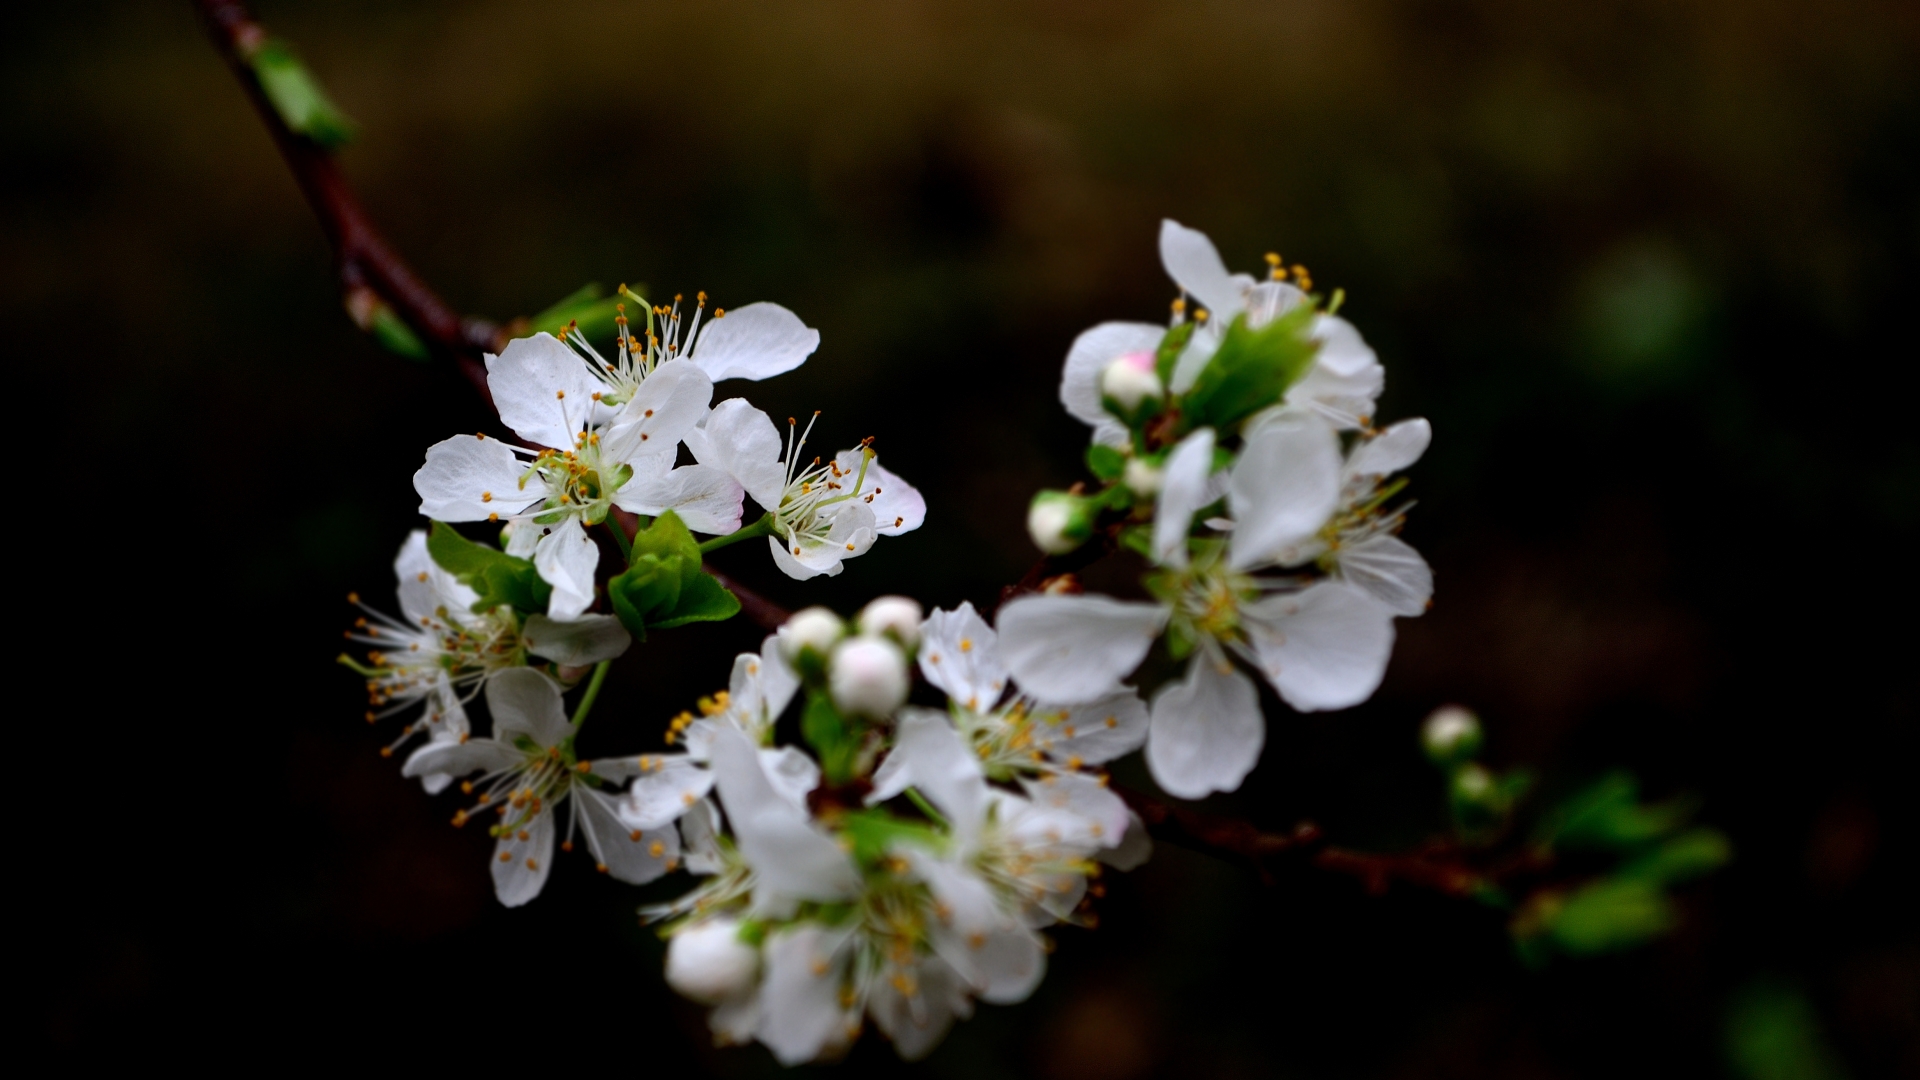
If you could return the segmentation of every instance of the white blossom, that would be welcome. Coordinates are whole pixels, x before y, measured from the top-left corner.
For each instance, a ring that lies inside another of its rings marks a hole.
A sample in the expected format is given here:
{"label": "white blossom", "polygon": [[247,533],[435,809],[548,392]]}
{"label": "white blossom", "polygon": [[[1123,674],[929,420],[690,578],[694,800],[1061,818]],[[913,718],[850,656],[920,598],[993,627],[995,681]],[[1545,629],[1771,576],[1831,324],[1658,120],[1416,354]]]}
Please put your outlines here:
{"label": "white blossom", "polygon": [[888,639],[864,636],[844,640],[835,646],[830,656],[828,671],[829,692],[835,706],[845,714],[883,719],[905,702],[909,688],[907,660],[900,647]]}
{"label": "white blossom", "polygon": [[506,523],[506,552],[531,559],[552,590],[548,614],[561,621],[576,618],[592,603],[598,550],[584,529],[603,520],[612,507],[647,516],[673,509],[696,532],[727,533],[739,527],[740,489],[726,473],[705,465],[674,467],[677,445],[703,416],[713,387],[706,370],[690,361],[638,356],[623,334],[619,364],[590,361],[545,333],[512,341],[500,356],[488,356],[488,383],[502,421],[536,450],[482,436],[456,436],[434,445],[414,479],[422,514],[439,521],[492,521]]}
{"label": "white blossom", "polygon": [[919,492],[877,463],[875,452],[867,445],[843,451],[823,465],[818,457],[805,464],[801,458],[813,420],[802,433],[792,421],[784,445],[769,416],[740,398],[722,401],[685,440],[698,461],[729,473],[773,519],[769,543],[774,560],[783,572],[799,580],[841,573],[843,560],[862,554],[882,535],[897,535],[917,529],[925,519],[925,502]]}
{"label": "white blossom", "polygon": [[578,762],[570,750],[574,730],[565,713],[559,686],[539,671],[518,667],[496,674],[486,685],[486,698],[492,721],[493,735],[430,743],[411,754],[402,772],[407,776],[484,774],[462,785],[463,792],[479,792],[478,805],[455,815],[456,826],[493,810],[496,845],[492,867],[496,896],[508,908],[523,905],[539,894],[550,872],[561,808],[568,810],[561,847],[571,850],[575,833],[581,834],[599,869],[626,883],[646,884],[677,865],[680,838],[672,828],[644,831],[623,826],[614,809],[615,796],[603,788],[626,778],[625,760]]}
{"label": "white blossom", "polygon": [[[421,707],[420,720],[408,724],[387,754],[421,733],[431,742],[457,741],[471,732],[465,706],[491,674],[526,663],[529,655],[549,659],[564,666],[581,666],[617,656],[631,644],[627,631],[611,616],[586,616],[574,623],[558,623],[536,614],[520,626],[509,608],[475,614],[470,608],[479,597],[431,560],[425,531],[413,530],[394,560],[400,620],[368,606],[349,639],[370,646],[373,668],[365,671],[370,701],[369,722]],[[422,784],[430,794],[443,790],[453,779],[446,773],[423,774]]]}

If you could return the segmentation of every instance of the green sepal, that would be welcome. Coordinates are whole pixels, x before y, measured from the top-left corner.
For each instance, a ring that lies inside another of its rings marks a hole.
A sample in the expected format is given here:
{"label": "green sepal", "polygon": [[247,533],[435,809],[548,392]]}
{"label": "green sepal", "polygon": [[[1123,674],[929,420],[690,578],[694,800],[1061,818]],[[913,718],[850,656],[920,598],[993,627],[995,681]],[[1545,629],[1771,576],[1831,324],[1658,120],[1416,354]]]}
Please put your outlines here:
{"label": "green sepal", "polygon": [[1183,398],[1183,423],[1185,431],[1211,426],[1225,434],[1256,412],[1280,401],[1286,390],[1309,369],[1319,346],[1307,334],[1314,313],[1313,307],[1304,304],[1256,331],[1247,328],[1244,314],[1235,317],[1219,347]]}
{"label": "green sepal", "polygon": [[475,613],[488,612],[504,604],[526,613],[545,612],[551,595],[551,586],[543,580],[532,562],[467,539],[445,522],[434,521],[428,539],[428,553],[435,563],[477,593],[479,598],[470,606]]}
{"label": "green sepal", "polygon": [[810,689],[801,718],[802,737],[816,750],[825,779],[831,783],[844,783],[851,778],[860,743],[859,735],[834,705],[827,694],[817,689]]}
{"label": "green sepal", "polygon": [[1112,481],[1122,477],[1126,467],[1126,456],[1116,448],[1097,443],[1089,446],[1086,452],[1086,462],[1091,473],[1102,481]]}
{"label": "green sepal", "polygon": [[1109,486],[1095,497],[1096,504],[1107,509],[1124,512],[1132,507],[1136,499],[1135,493],[1127,485],[1115,483]]}
{"label": "green sepal", "polygon": [[626,294],[605,295],[603,286],[596,282],[585,285],[539,313],[528,318],[526,332],[530,334],[545,332],[556,335],[570,326],[577,324],[577,332],[591,338],[611,336],[615,331],[620,304],[627,303],[644,306],[646,301],[631,287]]}
{"label": "green sepal", "polygon": [[1156,374],[1164,387],[1170,385],[1171,376],[1178,359],[1190,341],[1197,325],[1193,322],[1184,322],[1169,329],[1156,350]]}
{"label": "green sepal", "polygon": [[667,629],[695,622],[725,620],[740,610],[739,600],[702,569],[700,547],[675,513],[667,510],[633,538],[629,549],[629,567],[609,581],[608,593],[616,615],[635,638],[644,641],[647,629]]}
{"label": "green sepal", "polygon": [[249,59],[263,94],[289,129],[329,149],[344,145],[355,134],[355,124],[328,98],[316,79],[285,42],[270,40],[253,52]]}
{"label": "green sepal", "polygon": [[863,864],[873,864],[885,859],[897,844],[906,843],[936,852],[943,849],[946,841],[942,834],[925,823],[899,818],[883,810],[877,808],[846,812],[835,823],[841,835],[851,842],[853,858]]}
{"label": "green sepal", "polygon": [[1117,540],[1119,546],[1151,561],[1153,558],[1152,525],[1131,525],[1120,530]]}

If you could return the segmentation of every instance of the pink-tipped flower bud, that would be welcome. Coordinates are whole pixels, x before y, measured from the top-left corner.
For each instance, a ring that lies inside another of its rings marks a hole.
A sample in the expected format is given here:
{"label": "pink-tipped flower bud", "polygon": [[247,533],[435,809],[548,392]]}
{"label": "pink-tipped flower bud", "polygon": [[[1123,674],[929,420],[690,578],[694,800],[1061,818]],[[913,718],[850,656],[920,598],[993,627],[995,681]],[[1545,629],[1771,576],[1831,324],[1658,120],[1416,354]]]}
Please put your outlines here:
{"label": "pink-tipped flower bud", "polygon": [[1100,386],[1103,397],[1112,400],[1129,414],[1137,409],[1142,401],[1149,399],[1159,400],[1165,396],[1164,387],[1156,371],[1156,358],[1154,352],[1143,351],[1125,354],[1108,364],[1102,373]]}
{"label": "pink-tipped flower bud", "polygon": [[877,718],[888,716],[906,701],[909,685],[906,657],[899,647],[886,638],[861,637],[844,640],[833,648],[828,677],[829,691],[834,705],[844,713]]}

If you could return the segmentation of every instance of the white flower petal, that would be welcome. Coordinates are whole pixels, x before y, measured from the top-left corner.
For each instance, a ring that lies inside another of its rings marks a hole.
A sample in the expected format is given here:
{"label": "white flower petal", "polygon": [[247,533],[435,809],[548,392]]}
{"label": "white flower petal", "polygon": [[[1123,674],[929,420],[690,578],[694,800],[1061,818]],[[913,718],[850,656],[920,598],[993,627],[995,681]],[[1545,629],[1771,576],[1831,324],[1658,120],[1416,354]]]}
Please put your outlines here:
{"label": "white flower petal", "polygon": [[399,606],[408,623],[417,626],[425,619],[442,620],[440,609],[445,608],[448,615],[463,620],[469,616],[470,607],[478,598],[475,592],[462,584],[432,561],[427,549],[427,532],[416,529],[411,531],[396,558],[395,569]]}
{"label": "white flower petal", "polygon": [[636,885],[646,884],[662,876],[680,860],[679,833],[668,824],[653,830],[639,830],[627,824],[617,810],[619,804],[614,796],[582,786],[574,789],[579,823],[591,852],[608,874],[617,880]]}
{"label": "white flower petal", "polygon": [[1054,810],[1086,822],[1086,826],[1074,833],[1062,833],[1068,842],[1107,847],[1119,843],[1126,831],[1129,811],[1124,801],[1107,786],[1094,777],[1079,773],[1046,774],[1042,779],[1021,778],[1021,786],[1035,806]]}
{"label": "white flower petal", "polygon": [[771,554],[777,567],[784,573],[796,580],[807,580],[819,576],[837,576],[843,568],[839,561],[834,561],[821,568],[801,562],[787,545],[783,538],[770,536],[769,541]]}
{"label": "white flower petal", "polygon": [[492,772],[518,763],[524,756],[509,746],[491,739],[473,738],[463,743],[458,741],[431,741],[412,752],[403,767],[402,775],[408,777],[423,777],[441,775],[456,777],[477,772]]}
{"label": "white flower petal", "polygon": [[758,875],[758,884],[781,896],[822,901],[842,900],[858,894],[861,883],[846,852],[830,837],[815,828],[806,812],[795,807],[768,779],[756,747],[740,732],[723,729],[714,736],[711,750],[719,797],[731,824],[742,856]]}
{"label": "white flower petal", "polygon": [[[867,464],[861,491],[871,494],[872,498],[863,500],[873,516],[876,534],[895,535],[916,530],[925,521],[926,507],[924,498],[918,490],[895,474],[881,466],[876,459]],[[859,475],[861,450],[845,450],[836,456],[836,463],[842,471]]]}
{"label": "white flower petal", "polygon": [[1214,791],[1234,791],[1257,762],[1265,731],[1254,684],[1215,649],[1203,649],[1195,654],[1183,679],[1167,685],[1154,697],[1146,759],[1155,781],[1168,793],[1181,798],[1199,798]]}
{"label": "white flower petal", "polygon": [[690,361],[701,366],[715,383],[730,378],[761,380],[797,368],[818,348],[820,336],[817,330],[807,327],[797,315],[777,303],[757,302],[729,311],[724,317],[707,321],[696,339]]}
{"label": "white flower petal", "polygon": [[978,833],[984,814],[987,788],[980,762],[942,712],[910,706],[901,711],[894,754],[906,757],[914,786],[950,819],[956,837],[964,842]]}
{"label": "white flower petal", "polygon": [[1394,636],[1391,610],[1343,582],[1320,582],[1297,594],[1269,596],[1242,609],[1262,671],[1288,705],[1302,711],[1342,709],[1363,702],[1378,686],[1391,653]]}
{"label": "white flower petal", "polygon": [[967,601],[956,610],[935,610],[922,624],[918,663],[925,678],[963,707],[980,713],[993,708],[1002,696],[1010,676],[999,654],[997,634]]}
{"label": "white flower petal", "polygon": [[428,449],[424,464],[413,476],[414,487],[422,499],[418,512],[431,519],[441,521],[465,521],[486,520],[495,515],[503,519],[543,500],[545,490],[529,493],[518,485],[527,467],[503,441],[461,434],[435,444]]}
{"label": "white flower petal", "polygon": [[[741,526],[743,489],[729,473],[714,466],[695,464],[647,474],[636,468],[635,475],[614,494],[613,501],[621,510],[653,517],[672,509],[690,531],[721,536],[735,531]],[[662,459],[669,465],[672,459],[662,455],[647,464],[654,465]]]}
{"label": "white flower petal", "polygon": [[1396,614],[1409,617],[1424,614],[1433,589],[1432,571],[1421,555],[1412,547],[1391,534],[1379,533],[1340,547],[1335,554],[1342,577]]}
{"label": "white flower petal", "polygon": [[485,695],[493,723],[493,739],[510,746],[516,736],[525,734],[541,749],[557,746],[573,733],[565,709],[559,684],[533,668],[517,667],[500,671],[487,681]]}
{"label": "white flower petal", "polygon": [[679,821],[685,868],[692,874],[708,875],[720,872],[726,866],[726,859],[717,842],[719,830],[719,812],[710,799],[701,799]]}
{"label": "white flower petal", "polygon": [[535,548],[533,560],[541,578],[552,587],[548,611],[549,616],[557,620],[568,621],[579,618],[593,602],[595,587],[594,577],[599,555],[598,547],[592,541],[577,518],[570,517],[551,527]]}
{"label": "white flower petal", "polygon": [[1145,863],[1150,858],[1152,851],[1152,841],[1145,824],[1136,813],[1129,809],[1127,829],[1122,839],[1115,847],[1099,853],[1099,860],[1123,872],[1130,871]]}
{"label": "white flower petal", "polygon": [[1210,311],[1211,315],[1223,326],[1243,309],[1245,292],[1254,284],[1249,276],[1229,274],[1216,248],[1205,234],[1181,225],[1169,219],[1162,222],[1159,245],[1163,266],[1172,279]]}
{"label": "white flower petal", "polygon": [[757,1035],[784,1066],[809,1062],[848,1027],[850,1018],[840,1001],[845,975],[846,949],[850,931],[804,923],[791,930],[771,935],[765,944],[766,972],[761,991],[761,1020]]}
{"label": "white flower petal", "polygon": [[1357,329],[1350,322],[1334,315],[1322,314],[1315,316],[1310,336],[1320,346],[1316,355],[1316,366],[1323,367],[1331,376],[1354,377],[1379,366],[1376,354],[1364,341]]}
{"label": "white flower petal", "polygon": [[1037,704],[1032,708],[1034,746],[1061,763],[1077,757],[1083,764],[1099,764],[1116,759],[1139,748],[1146,740],[1149,722],[1147,706],[1132,688],[1124,688],[1119,692],[1089,703],[1068,706]]}
{"label": "white flower petal", "polygon": [[1126,430],[1102,405],[1101,377],[1108,365],[1121,356],[1138,352],[1154,352],[1167,332],[1164,327],[1147,324],[1111,322],[1098,325],[1080,334],[1072,344],[1064,365],[1059,391],[1060,400],[1070,414],[1100,432],[1110,430],[1119,432],[1119,443],[1096,439],[1106,445],[1124,446],[1130,440]]}
{"label": "white flower petal", "polygon": [[1153,535],[1154,557],[1162,565],[1183,569],[1188,563],[1187,538],[1193,515],[1207,503],[1208,479],[1212,472],[1215,435],[1211,428],[1201,428],[1184,438],[1167,457],[1162,476],[1162,486],[1157,501]]}
{"label": "white flower petal", "polygon": [[1210,323],[1196,329],[1175,363],[1169,379],[1169,390],[1175,394],[1184,394],[1191,388],[1218,348],[1220,339],[1216,329],[1224,324]]}
{"label": "white flower petal", "polygon": [[502,421],[521,438],[540,446],[569,450],[594,410],[593,395],[604,387],[578,354],[544,331],[534,336],[512,340],[499,356],[487,355],[488,386]]}
{"label": "white flower petal", "polygon": [[1289,552],[1314,536],[1327,521],[1339,503],[1341,461],[1337,437],[1328,426],[1311,417],[1293,416],[1271,421],[1250,438],[1229,478],[1228,500],[1236,525],[1229,538],[1229,563],[1238,570],[1270,563],[1289,561]]}
{"label": "white flower petal", "polygon": [[544,811],[535,814],[516,830],[504,832],[497,841],[491,866],[496,895],[501,904],[510,908],[524,905],[539,895],[550,872],[554,845],[553,813]]}
{"label": "white flower petal", "polygon": [[936,957],[922,957],[905,973],[913,989],[913,994],[904,994],[884,971],[874,980],[868,1002],[868,1010],[878,1028],[893,1042],[896,1053],[905,1061],[915,1061],[930,1053],[942,1040],[956,1018],[970,1014],[970,1004],[961,978],[950,966]]}
{"label": "white flower petal", "polygon": [[805,812],[807,808],[807,797],[819,784],[821,775],[819,767],[804,751],[793,745],[776,748],[762,748],[759,753],[762,766],[773,789],[798,810]]}
{"label": "white flower petal", "polygon": [[1098,700],[1114,693],[1123,679],[1136,668],[1167,621],[1168,611],[1158,604],[1121,601],[1098,595],[1033,595],[1016,598],[1003,606],[996,618],[1002,657],[1021,688],[1043,700],[1070,704]]}
{"label": "white flower petal", "polygon": [[1250,289],[1245,297],[1247,328],[1257,331],[1306,301],[1306,294],[1293,284],[1267,280]]}
{"label": "white flower petal", "polygon": [[631,644],[631,636],[615,616],[588,614],[564,623],[535,612],[523,624],[521,638],[530,653],[565,666],[585,666],[614,658],[624,653]]}
{"label": "white flower petal", "polygon": [[672,453],[684,436],[706,417],[712,394],[712,382],[702,368],[687,360],[668,360],[644,378],[630,400],[623,404],[602,440],[602,453],[618,462],[653,453]]}
{"label": "white flower petal", "polygon": [[630,830],[658,830],[680,818],[714,787],[714,773],[685,755],[643,755],[636,759],[617,759],[623,761],[634,760],[639,763],[632,785],[614,805],[619,821]]}
{"label": "white flower petal", "polygon": [[699,428],[691,430],[682,437],[699,463],[722,469],[735,479],[763,510],[777,509],[785,482],[785,472],[780,460],[785,448],[779,432],[767,414],[739,398],[731,398],[716,405]]}
{"label": "white flower petal", "polygon": [[1397,422],[1375,436],[1356,445],[1347,462],[1345,470],[1349,477],[1384,476],[1409,467],[1419,460],[1430,444],[1432,435],[1431,425],[1423,417]]}

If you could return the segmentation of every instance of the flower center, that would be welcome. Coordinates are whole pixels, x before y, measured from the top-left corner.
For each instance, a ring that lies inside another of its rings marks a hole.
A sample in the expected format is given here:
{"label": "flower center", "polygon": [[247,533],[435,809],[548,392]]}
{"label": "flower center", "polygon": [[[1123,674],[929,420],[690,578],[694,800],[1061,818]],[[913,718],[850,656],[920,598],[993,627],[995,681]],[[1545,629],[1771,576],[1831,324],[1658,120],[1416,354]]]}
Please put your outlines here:
{"label": "flower center", "polygon": [[531,461],[519,483],[523,490],[545,491],[545,496],[534,518],[536,524],[553,525],[571,516],[580,516],[588,526],[603,521],[612,505],[612,496],[632,475],[631,467],[623,463],[607,464],[600,454],[600,434],[590,429],[580,436],[573,450],[544,449]]}

